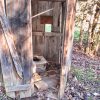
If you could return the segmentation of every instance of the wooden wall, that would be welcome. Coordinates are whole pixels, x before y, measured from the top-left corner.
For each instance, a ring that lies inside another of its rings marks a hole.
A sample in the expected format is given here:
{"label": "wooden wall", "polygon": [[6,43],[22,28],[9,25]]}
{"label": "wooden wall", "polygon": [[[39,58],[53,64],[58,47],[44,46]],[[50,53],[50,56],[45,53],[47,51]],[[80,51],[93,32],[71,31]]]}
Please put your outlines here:
{"label": "wooden wall", "polygon": [[6,0],[6,12],[11,26],[13,34],[12,33],[13,38],[17,51],[19,55],[20,60],[24,71],[25,75],[24,74],[25,79],[24,81],[30,80],[31,74],[30,76],[31,70],[30,72],[32,65],[33,54],[32,51],[32,35],[31,20],[31,11],[30,0],[26,1],[28,0]]}
{"label": "wooden wall", "polygon": [[50,60],[59,62],[57,61],[59,61],[59,57],[61,44],[61,35],[62,35],[60,31],[60,19],[61,15],[60,17],[61,9],[61,2],[52,2],[42,1],[32,0],[32,14],[33,16],[39,13],[49,9],[53,8],[53,11],[51,11],[47,13],[46,13],[42,15],[49,16],[53,16],[53,20],[52,31],[51,33],[45,33],[44,30],[45,26],[44,28],[44,24],[40,24],[40,16],[32,19],[33,40],[33,50],[34,54],[36,54],[44,56],[44,57],[49,59]]}

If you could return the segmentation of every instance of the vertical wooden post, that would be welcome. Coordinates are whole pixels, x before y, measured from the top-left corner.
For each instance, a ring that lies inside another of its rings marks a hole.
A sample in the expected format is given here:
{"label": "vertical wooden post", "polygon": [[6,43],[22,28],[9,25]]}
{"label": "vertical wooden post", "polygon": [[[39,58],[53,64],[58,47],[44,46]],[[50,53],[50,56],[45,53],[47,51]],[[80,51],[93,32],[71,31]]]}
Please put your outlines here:
{"label": "vertical wooden post", "polygon": [[[21,55],[20,56],[21,58],[23,70],[24,84],[31,83],[32,74],[33,60],[32,40],[32,23],[31,19],[32,21],[31,16],[31,0],[19,0],[19,2],[22,1],[24,1],[20,4],[24,4],[25,9],[21,10],[23,11],[23,10],[25,11],[21,13],[23,14],[19,17],[23,18],[21,20],[21,22],[26,22],[23,24],[25,25],[20,28],[20,26],[18,29],[20,33],[19,35],[18,33],[19,40],[18,38],[17,43],[21,43],[20,47],[21,46],[20,50],[21,48],[21,53],[20,51]],[[32,85],[31,89],[27,90],[29,91],[21,92],[20,94],[20,98],[30,97],[31,96],[34,89],[34,85],[32,82],[31,86]],[[21,6],[20,7],[21,9]]]}
{"label": "vertical wooden post", "polygon": [[21,55],[22,63],[24,70],[24,74],[23,72],[24,76],[24,82],[26,83],[31,79],[32,73],[32,69],[31,69],[33,65],[33,58],[32,43],[32,25],[31,21],[32,23],[31,18],[31,0],[25,0],[23,1],[28,3],[27,4],[26,11],[24,12],[27,12],[27,17],[26,26],[22,28],[20,28],[20,34],[23,36],[19,36],[23,38],[22,44]]}
{"label": "vertical wooden post", "polygon": [[74,22],[75,14],[76,0],[66,0],[66,8],[67,6],[66,15],[66,24],[65,31],[64,40],[64,44],[63,48],[64,46],[63,51],[63,59],[61,71],[60,81],[60,85],[59,98],[61,99],[63,97],[65,88],[66,86],[68,72],[70,71],[71,64],[71,60],[72,48],[73,44],[74,30]]}

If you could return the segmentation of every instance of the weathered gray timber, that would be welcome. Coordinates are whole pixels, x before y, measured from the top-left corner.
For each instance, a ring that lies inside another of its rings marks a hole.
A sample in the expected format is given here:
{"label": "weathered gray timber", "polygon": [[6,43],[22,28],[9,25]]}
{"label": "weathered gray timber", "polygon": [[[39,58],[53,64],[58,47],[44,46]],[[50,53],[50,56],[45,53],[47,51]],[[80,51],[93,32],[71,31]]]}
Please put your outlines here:
{"label": "weathered gray timber", "polygon": [[61,71],[60,81],[60,85],[59,98],[61,99],[63,97],[65,88],[66,86],[67,78],[69,70],[70,72],[71,62],[71,56],[72,52],[73,40],[74,34],[73,36],[74,32],[74,22],[75,14],[76,0],[66,0],[66,8],[67,6],[66,11],[66,17],[65,24],[66,22],[65,31],[64,39],[63,48],[63,57],[62,64],[61,68],[62,66]]}
{"label": "weathered gray timber", "polygon": [[53,32],[45,32],[45,24],[41,24],[40,21],[41,23],[41,16],[39,16],[35,18],[32,19],[32,22],[33,26],[32,24],[33,36],[33,45],[34,47],[33,54],[37,54],[45,57],[46,59],[54,61],[57,63],[59,62],[60,49],[61,45],[61,39],[62,33],[60,33],[59,20],[60,13],[60,9],[61,3],[59,2],[43,1],[32,0],[32,16],[33,16],[39,13],[47,10],[53,8],[53,10],[42,15],[43,16],[51,16],[53,18],[52,31]]}
{"label": "weathered gray timber", "polygon": [[20,62],[19,57],[17,53],[15,45],[13,39],[12,34],[13,36],[11,29],[8,18],[6,17],[5,8],[3,7],[5,7],[3,2],[5,1],[1,1],[0,4],[0,21],[4,32],[4,36],[6,39],[6,43],[7,41],[8,48],[11,54],[12,58],[13,61],[17,72],[21,79],[22,77],[22,67]]}
{"label": "weathered gray timber", "polygon": [[30,84],[27,84],[23,85],[11,86],[7,87],[7,89],[6,90],[11,92],[20,91],[25,91],[31,88],[31,85]]}
{"label": "weathered gray timber", "polygon": [[[7,16],[9,20],[11,27],[11,28],[13,32],[13,37],[16,47],[18,53],[20,58],[21,63],[23,70],[23,85],[28,83],[29,85],[31,82],[32,72],[33,62],[33,58],[32,43],[32,33],[31,18],[31,0],[6,0],[6,5],[7,11],[6,9]],[[31,96],[31,92],[32,86],[30,90],[24,91],[21,92],[20,90],[20,98],[30,97]],[[32,84],[33,88],[34,86]]]}
{"label": "weathered gray timber", "polygon": [[[6,90],[7,95],[12,98],[14,98],[18,96],[21,98],[30,97],[32,94],[33,87],[33,83],[31,84],[32,71],[33,63],[32,43],[32,39],[31,16],[31,0],[6,0],[6,5],[5,3],[6,9],[5,9],[4,5],[4,1],[0,0],[0,20],[2,25],[3,31],[1,38],[2,43],[3,42],[0,48],[0,56],[2,71],[3,75],[4,83]],[[18,77],[19,76],[21,77]],[[28,84],[30,85],[27,85]]]}
{"label": "weathered gray timber", "polygon": [[[0,57],[1,67],[3,75],[3,79],[5,86],[5,90],[6,88],[6,87],[11,86],[13,86],[15,83],[15,79],[14,75],[12,62],[11,57],[9,53],[9,51],[8,47],[6,43],[6,41],[3,34],[1,32],[0,34],[0,44],[1,42],[0,49]],[[8,93],[6,90],[6,94],[11,97],[15,98],[15,93],[13,92]]]}
{"label": "weathered gray timber", "polygon": [[32,61],[33,57],[32,44],[32,33],[31,18],[31,0],[6,0],[6,5],[7,11],[6,9],[7,16],[9,20],[9,22],[11,26],[11,28],[13,32],[13,37],[16,47],[21,63],[23,70],[23,78],[24,78],[23,82],[26,83],[30,81],[32,74],[31,69],[33,64]]}

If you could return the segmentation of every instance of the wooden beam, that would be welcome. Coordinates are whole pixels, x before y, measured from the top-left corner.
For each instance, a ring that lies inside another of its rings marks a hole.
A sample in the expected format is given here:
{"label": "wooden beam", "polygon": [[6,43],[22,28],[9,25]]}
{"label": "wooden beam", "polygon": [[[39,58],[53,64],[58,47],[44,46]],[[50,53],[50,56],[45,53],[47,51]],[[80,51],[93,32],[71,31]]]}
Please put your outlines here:
{"label": "wooden beam", "polygon": [[[44,1],[55,2],[66,2],[66,0],[38,0],[40,1]],[[86,2],[88,0],[77,0],[80,1]]]}
{"label": "wooden beam", "polygon": [[[31,0],[22,0],[24,4],[27,3],[27,5],[24,12],[23,11],[23,15],[19,17],[21,17],[26,16],[25,13],[26,15],[27,13],[27,18],[20,19],[23,21],[21,22],[25,21],[26,23],[26,25],[20,28],[19,26],[18,30],[19,30],[21,35],[18,34],[16,30],[14,31],[16,32],[18,37],[22,38],[22,40],[19,40],[21,44],[20,46],[22,46],[21,51],[20,50],[21,55],[19,56],[21,56],[22,64],[24,71],[23,73],[24,77],[24,82],[26,83],[30,81],[32,74],[33,60],[33,52],[32,37],[32,26],[31,11]],[[16,41],[19,43],[17,39]]]}
{"label": "wooden beam", "polygon": [[62,35],[62,33],[49,32],[44,32],[46,33],[42,32],[33,32],[33,36],[45,36],[49,37],[56,36],[61,37]]}
{"label": "wooden beam", "polygon": [[31,88],[31,85],[29,84],[25,84],[23,85],[11,86],[7,87],[6,90],[8,92],[12,92],[21,91],[25,91]]}
{"label": "wooden beam", "polygon": [[88,0],[77,0],[80,1],[86,2]]}
{"label": "wooden beam", "polygon": [[40,0],[38,1],[43,1],[54,2],[65,2],[67,0]]}
{"label": "wooden beam", "polygon": [[63,58],[62,62],[63,60],[62,65],[61,71],[60,82],[60,87],[59,98],[61,99],[63,97],[65,88],[66,86],[67,78],[69,70],[70,72],[71,62],[72,48],[73,44],[74,32],[74,24],[75,12],[76,4],[76,0],[66,0],[66,8],[67,6],[66,11],[66,19],[65,23],[66,21],[65,33],[64,37],[64,41],[63,48],[64,46],[63,51]]}
{"label": "wooden beam", "polygon": [[[38,1],[42,1],[53,2],[66,2],[66,0],[36,0]],[[77,0],[80,1],[86,2],[88,0]]]}
{"label": "wooden beam", "polygon": [[53,10],[53,8],[49,9],[40,13],[33,16],[30,18],[34,18],[44,14],[49,12]]}

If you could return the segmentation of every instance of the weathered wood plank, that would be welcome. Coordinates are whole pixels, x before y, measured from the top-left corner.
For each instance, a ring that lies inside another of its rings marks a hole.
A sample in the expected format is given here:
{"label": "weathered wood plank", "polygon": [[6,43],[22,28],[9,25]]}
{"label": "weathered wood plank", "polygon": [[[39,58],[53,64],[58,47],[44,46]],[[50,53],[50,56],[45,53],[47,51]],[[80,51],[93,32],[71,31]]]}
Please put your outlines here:
{"label": "weathered wood plank", "polygon": [[22,85],[12,86],[8,86],[6,89],[6,91],[14,92],[19,91],[23,91],[27,90],[31,88],[31,85],[29,84],[26,84]]}
{"label": "weathered wood plank", "polygon": [[65,0],[38,0],[41,1],[46,1],[57,2],[65,2]]}
{"label": "weathered wood plank", "polygon": [[48,89],[48,84],[42,80],[34,83],[35,85],[38,89],[39,91],[43,90],[41,91],[46,90]]}
{"label": "weathered wood plank", "polygon": [[[31,18],[31,0],[13,0],[9,0],[11,3],[12,5],[12,1],[13,1],[13,7],[14,9],[10,9],[9,6],[10,6],[8,2],[7,7],[7,9],[8,7],[10,11],[11,10],[11,13],[7,12],[7,13],[9,16],[10,23],[12,27],[13,33],[14,33],[13,36],[15,40],[16,47],[19,54],[23,70],[23,85],[28,84],[28,83],[32,85],[33,86],[29,89],[25,91],[21,91],[19,92],[20,96],[20,98],[23,98],[30,97],[34,91],[34,83],[31,84],[32,70],[33,64],[33,60],[32,45],[32,33]],[[33,91],[31,91],[32,89]]]}
{"label": "weathered wood plank", "polygon": [[[0,64],[0,87],[2,85],[3,81],[3,76],[1,66],[1,61]],[[1,31],[0,29],[0,33],[1,35]]]}
{"label": "weathered wood plank", "polygon": [[[1,32],[0,35],[0,44],[1,42],[0,49],[0,58],[1,66],[3,77],[4,84],[5,86],[5,90],[6,88],[6,87],[15,85],[14,84],[14,80],[11,80],[15,78],[11,76],[15,76],[12,74],[14,74],[12,70],[13,68],[12,62],[11,59],[8,48],[6,42],[5,37],[4,39],[4,34],[3,36]],[[7,93],[8,96],[15,98],[15,93],[13,92],[8,93],[10,94]]]}
{"label": "weathered wood plank", "polygon": [[[18,50],[18,53],[20,56],[21,63],[24,71],[24,85],[18,78],[17,76],[17,78],[15,77],[15,79],[11,79],[10,82],[15,81],[15,83],[13,85],[9,84],[9,85],[6,89],[8,89],[8,91],[7,92],[8,96],[13,97],[11,98],[15,98],[16,94],[16,93],[10,91],[12,91],[12,89],[9,89],[8,88],[11,86],[14,86],[13,90],[14,89],[16,89],[14,88],[19,86],[17,85],[23,84],[23,87],[26,83],[30,83],[31,79],[31,70],[33,63],[32,63],[33,58],[32,47],[32,37],[31,30],[32,32],[31,27],[31,0],[30,1],[24,0],[6,0],[8,1],[6,5],[7,7],[7,17],[9,18],[7,19],[8,18],[4,17],[8,20],[9,19],[9,22],[8,22],[7,23],[7,24],[11,23],[9,24],[13,27],[9,28],[10,27],[6,26],[10,31],[8,31],[12,34],[10,34],[11,38],[10,39],[14,40],[14,42],[16,45],[16,50]],[[18,93],[19,92],[20,98],[30,97],[33,91],[30,91],[34,88],[31,89],[30,87],[30,89],[26,91],[27,90],[23,91],[20,91],[20,89],[19,89]],[[11,78],[10,74],[7,74],[9,78]],[[18,15],[18,16],[15,14],[18,14],[21,13],[21,16]],[[12,7],[11,4],[12,6],[13,4],[13,9],[9,9]],[[13,71],[15,76],[16,76],[15,73],[15,71]],[[12,93],[14,93],[15,95],[14,97]],[[8,13],[10,11],[12,12]],[[19,12],[19,13],[17,12],[18,10]],[[11,32],[12,29],[13,32]],[[21,6],[23,5],[24,7]],[[19,82],[21,83],[16,83]],[[17,18],[15,17],[17,16]],[[19,19],[20,17],[20,21]],[[9,55],[8,57],[10,57]],[[25,76],[26,74],[26,78]],[[14,6],[15,5],[17,6]],[[16,82],[15,80],[16,79]],[[8,93],[9,91],[9,94]]]}
{"label": "weathered wood plank", "polygon": [[[37,32],[34,34],[33,32],[34,36],[33,34],[34,40],[34,49],[33,53],[37,55],[43,56],[47,59],[49,60],[56,61],[56,64],[59,60],[59,56],[58,58],[59,54],[59,52],[61,43],[60,40],[61,42],[60,37],[61,37],[63,36],[58,33],[57,32],[55,36],[55,33],[46,33],[48,34],[44,33],[45,35],[42,35],[42,32]],[[45,38],[43,37],[45,36]]]}
{"label": "weathered wood plank", "polygon": [[[23,70],[24,78],[24,82],[29,81],[31,77],[32,72],[31,74],[32,60],[33,56],[32,49],[32,30],[31,26],[32,28],[31,21],[31,0],[27,1],[28,0],[7,0],[7,5],[6,3],[7,9],[7,16],[11,25],[11,29],[13,30],[13,37],[16,47],[17,51],[19,55]],[[12,8],[14,9],[11,9],[11,4],[13,6]]]}
{"label": "weathered wood plank", "polygon": [[[22,84],[22,80],[19,79],[17,73],[16,75],[15,68],[13,66],[12,59],[11,61],[11,56],[9,52],[8,46],[6,42],[5,38],[3,34],[3,33],[4,32],[0,33],[0,42],[2,42],[1,46],[0,47],[0,59],[3,76],[3,79],[6,92],[7,96],[12,97],[10,98],[15,98],[16,96],[15,91],[25,90],[23,89],[24,87],[27,88],[26,85],[22,87],[21,86],[20,84]],[[10,88],[11,86],[12,88],[13,89]],[[17,88],[16,90],[14,89]],[[19,87],[21,88],[18,88]]]}
{"label": "weathered wood plank", "polygon": [[61,44],[61,41],[62,33],[50,32],[33,32],[33,36],[34,40],[33,38],[34,44],[33,43],[34,47],[34,54],[41,55],[45,57],[46,59],[51,58],[48,60],[52,59],[50,60],[58,62],[59,58],[59,52]]}
{"label": "weathered wood plank", "polygon": [[60,80],[60,84],[59,99],[61,99],[63,97],[65,88],[66,86],[67,78],[69,70],[70,72],[71,62],[72,48],[73,44],[73,40],[74,34],[73,36],[74,32],[74,22],[75,14],[76,0],[66,0],[66,8],[67,6],[66,11],[66,19],[65,23],[66,21],[65,33],[64,37],[64,41],[63,48],[64,46],[63,51],[63,58],[61,72]]}
{"label": "weathered wood plank", "polygon": [[[32,89],[28,89],[30,90],[20,92],[20,98],[24,98],[24,99],[28,97],[31,97],[34,90],[32,87],[30,88]],[[33,89],[33,91],[31,90]],[[34,86],[33,85],[33,87],[34,87]]]}
{"label": "weathered wood plank", "polygon": [[33,32],[33,36],[44,36],[44,35],[49,37],[49,36],[53,37],[51,36],[60,36],[58,37],[62,36],[62,33],[50,32]]}
{"label": "weathered wood plank", "polygon": [[[45,57],[46,59],[49,58],[50,58],[49,60],[58,61],[58,59],[60,55],[60,51],[61,41],[60,42],[62,35],[63,34],[58,31],[60,31],[59,24],[60,11],[60,7],[58,7],[62,4],[58,2],[41,1],[35,1],[37,0],[33,1],[32,1],[35,7],[35,10],[33,7],[33,14],[36,14],[44,11],[48,9],[51,9],[52,7],[54,8],[53,11],[51,11],[47,13],[43,14],[43,16],[53,16],[53,21],[52,30],[53,31],[51,33],[44,32],[45,27],[44,24],[40,24],[40,17],[38,17],[34,19],[33,20],[33,38],[34,52],[33,50],[34,54],[36,54],[41,55]],[[53,32],[54,31],[55,31],[57,32]],[[54,27],[56,28],[53,28]]]}
{"label": "weathered wood plank", "polygon": [[[46,1],[57,2],[66,2],[66,0],[38,0],[41,1]],[[82,1],[86,2],[88,0],[79,0],[77,1]]]}
{"label": "weathered wood plank", "polygon": [[[51,8],[52,8],[52,2],[42,1],[42,2],[41,1],[37,1],[35,0],[35,1],[32,1],[32,4],[34,8],[32,10],[33,13],[32,14],[33,14],[33,16],[42,12],[43,17],[45,15],[45,16],[52,16],[52,9]],[[33,21],[32,25],[33,24],[33,31],[41,31],[44,32],[44,30],[45,28],[44,28],[44,24],[39,23],[41,22],[40,19],[41,19],[41,16],[39,16],[37,18],[33,18],[32,22]],[[48,11],[49,11],[43,14],[43,12]],[[48,9],[51,9],[51,10],[48,11]]]}
{"label": "weathered wood plank", "polygon": [[7,44],[9,49],[12,56],[13,61],[17,72],[20,77],[21,79],[22,77],[22,69],[18,54],[17,53],[16,48],[14,42],[12,38],[12,33],[11,28],[9,22],[9,21],[6,16],[4,5],[4,1],[1,0],[0,3],[0,19],[4,33],[4,36],[6,39]]}
{"label": "weathered wood plank", "polygon": [[60,32],[60,26],[59,22],[60,18],[59,20],[60,16],[60,4],[62,3],[58,2],[54,2],[53,5],[53,9],[54,7],[53,12],[53,31],[56,32]]}
{"label": "weathered wood plank", "polygon": [[[31,1],[32,3],[32,16],[36,15],[38,13],[37,9],[38,5],[38,1],[37,0],[33,0]],[[32,19],[32,31],[36,31],[37,29],[37,21],[38,17],[36,17]]]}
{"label": "weathered wood plank", "polygon": [[[7,90],[7,87],[16,85],[21,84],[22,80],[20,80],[18,76],[21,76],[22,78],[22,69],[20,74],[20,71],[18,74],[18,71],[20,70],[16,69],[16,67],[20,68],[20,64],[19,66],[15,66],[15,67],[15,69],[13,64],[17,63],[16,58],[16,50],[14,53],[13,50],[15,50],[14,46],[15,47],[13,40],[12,42],[12,34],[8,20],[5,13],[4,6],[4,1],[0,1],[0,19],[3,29],[4,33],[3,31],[0,35],[1,39],[0,40],[2,44],[1,43],[0,50],[0,57],[2,70],[4,83],[6,91],[7,96],[12,97],[10,98],[15,98],[16,96],[17,95],[13,92]],[[13,56],[14,56],[12,60],[11,55],[13,52]],[[9,44],[6,42],[8,42],[10,41],[13,43]],[[11,40],[9,40],[8,36],[10,36],[10,38]],[[15,52],[15,57],[14,55]],[[11,50],[12,49],[12,52]],[[18,60],[19,62],[19,59]]]}

